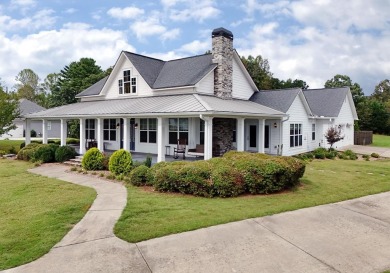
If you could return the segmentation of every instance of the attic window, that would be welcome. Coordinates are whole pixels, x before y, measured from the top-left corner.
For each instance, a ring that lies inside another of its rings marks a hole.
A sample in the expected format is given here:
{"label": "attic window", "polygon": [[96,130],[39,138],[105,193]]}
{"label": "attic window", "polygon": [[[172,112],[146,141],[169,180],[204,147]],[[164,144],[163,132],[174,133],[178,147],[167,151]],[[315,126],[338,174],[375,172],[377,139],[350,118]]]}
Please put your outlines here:
{"label": "attic window", "polygon": [[119,79],[118,82],[119,94],[136,94],[137,92],[137,78],[135,77],[131,77],[131,70],[127,70],[123,71],[123,79]]}
{"label": "attic window", "polygon": [[123,81],[121,78],[118,82],[119,90],[119,94],[123,94]]}
{"label": "attic window", "polygon": [[129,94],[131,89],[130,87],[131,85],[131,77],[130,70],[125,70],[123,73],[124,92],[124,94]]}

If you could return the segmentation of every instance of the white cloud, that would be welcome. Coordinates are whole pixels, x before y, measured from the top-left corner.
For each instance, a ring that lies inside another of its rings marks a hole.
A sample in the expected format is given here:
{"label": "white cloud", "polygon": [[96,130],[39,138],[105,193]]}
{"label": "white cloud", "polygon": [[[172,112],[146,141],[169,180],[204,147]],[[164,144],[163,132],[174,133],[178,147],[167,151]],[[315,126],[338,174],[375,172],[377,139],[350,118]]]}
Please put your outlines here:
{"label": "white cloud", "polygon": [[21,30],[21,29],[34,30],[47,29],[54,25],[56,18],[51,15],[55,12],[50,9],[44,9],[37,12],[30,17],[25,17],[21,19],[14,19],[6,15],[0,16],[0,31],[5,32],[17,32]]}
{"label": "white cloud", "polygon": [[114,18],[121,19],[134,19],[144,14],[144,10],[133,6],[130,7],[122,8],[120,8],[116,7],[112,8],[107,11],[107,14]]}
{"label": "white cloud", "polygon": [[14,79],[18,72],[25,68],[32,68],[43,80],[49,73],[58,72],[66,65],[83,57],[89,57],[94,58],[101,67],[105,69],[113,65],[122,50],[136,51],[134,47],[127,42],[126,33],[109,29],[95,29],[86,24],[78,23],[71,23],[58,30],[43,31],[23,37],[13,36],[10,38],[0,33],[0,63],[5,64],[0,67],[0,73],[1,77],[9,87],[14,85]]}
{"label": "white cloud", "polygon": [[211,44],[210,39],[208,39],[204,41],[195,40],[189,43],[185,44],[178,49],[178,51],[183,52],[184,52],[190,55],[201,54],[205,53],[206,51],[211,49]]}
{"label": "white cloud", "polygon": [[68,8],[70,9],[66,9],[64,12],[68,14],[73,14],[77,12],[78,10],[74,8]]}
{"label": "white cloud", "polygon": [[151,16],[144,20],[137,21],[131,24],[130,28],[136,35],[138,39],[142,40],[146,37],[155,35],[159,35],[165,33],[167,29],[160,22],[159,18],[155,16]]}
{"label": "white cloud", "polygon": [[[201,0],[197,1],[182,1],[185,8],[181,9],[176,8],[169,10],[169,18],[174,21],[181,21],[183,22],[193,20],[200,22],[202,22],[207,19],[217,18],[221,13],[221,11],[215,7],[214,1],[210,0]],[[175,2],[176,5],[176,1],[167,1],[170,2]]]}
{"label": "white cloud", "polygon": [[169,40],[173,40],[177,38],[180,34],[180,29],[176,28],[175,29],[169,30],[163,33],[160,37],[161,40],[164,41]]}
{"label": "white cloud", "polygon": [[36,5],[36,1],[34,0],[11,0],[11,6],[16,7],[16,6],[21,7],[31,7]]}

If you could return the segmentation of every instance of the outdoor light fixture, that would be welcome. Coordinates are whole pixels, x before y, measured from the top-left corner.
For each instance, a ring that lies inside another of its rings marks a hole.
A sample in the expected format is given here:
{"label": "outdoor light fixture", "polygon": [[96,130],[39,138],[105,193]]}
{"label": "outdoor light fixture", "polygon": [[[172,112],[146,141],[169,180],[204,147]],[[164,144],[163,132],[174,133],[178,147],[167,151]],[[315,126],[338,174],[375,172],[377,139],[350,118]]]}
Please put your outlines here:
{"label": "outdoor light fixture", "polygon": [[116,129],[119,129],[120,125],[118,122],[116,125]]}
{"label": "outdoor light fixture", "polygon": [[134,126],[135,129],[139,128],[138,127],[138,123],[135,123]]}
{"label": "outdoor light fixture", "polygon": [[274,128],[277,128],[277,124],[276,121],[273,125]]}

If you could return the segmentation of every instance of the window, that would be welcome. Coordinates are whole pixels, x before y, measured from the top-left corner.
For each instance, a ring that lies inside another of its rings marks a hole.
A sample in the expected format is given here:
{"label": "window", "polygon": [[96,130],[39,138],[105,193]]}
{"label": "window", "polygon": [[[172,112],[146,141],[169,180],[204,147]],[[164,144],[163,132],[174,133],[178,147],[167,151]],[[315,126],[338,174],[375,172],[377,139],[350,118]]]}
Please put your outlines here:
{"label": "window", "polygon": [[123,78],[124,90],[124,94],[129,94],[130,92],[131,83],[131,79],[130,70],[125,70],[123,73]]}
{"label": "window", "polygon": [[233,121],[233,130],[232,134],[233,134],[232,138],[232,142],[237,142],[237,123],[235,119]]}
{"label": "window", "polygon": [[302,146],[302,124],[290,124],[290,147],[293,147]]}
{"label": "window", "polygon": [[169,144],[177,144],[177,140],[180,139],[184,139],[187,144],[188,142],[188,118],[170,118],[169,121]]}
{"label": "window", "polygon": [[119,79],[118,82],[119,95],[120,94],[136,94],[137,92],[137,78],[135,77],[131,77],[131,70],[126,70],[124,71],[123,72],[123,79]]}
{"label": "window", "polygon": [[204,142],[204,138],[205,124],[204,120],[200,119],[200,144],[202,144],[203,146]]}
{"label": "window", "polygon": [[50,131],[52,126],[51,121],[48,121],[47,124],[47,130],[49,130]]}
{"label": "window", "polygon": [[140,142],[145,143],[156,143],[157,131],[157,119],[140,119]]}
{"label": "window", "polygon": [[103,124],[103,139],[106,141],[116,141],[116,119],[104,119]]}
{"label": "window", "polygon": [[118,82],[119,90],[119,94],[123,94],[123,81],[121,78]]}
{"label": "window", "polygon": [[86,120],[85,131],[86,139],[95,139],[95,120],[93,119],[88,119]]}
{"label": "window", "polygon": [[314,127],[316,127],[314,123],[312,125],[312,140],[315,140],[316,130],[316,128]]}

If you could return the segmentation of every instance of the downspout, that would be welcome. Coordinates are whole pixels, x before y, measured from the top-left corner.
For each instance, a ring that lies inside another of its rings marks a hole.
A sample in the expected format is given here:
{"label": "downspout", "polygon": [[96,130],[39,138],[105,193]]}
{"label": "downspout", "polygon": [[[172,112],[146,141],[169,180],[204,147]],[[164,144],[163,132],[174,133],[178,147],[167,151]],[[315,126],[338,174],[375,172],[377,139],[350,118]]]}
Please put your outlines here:
{"label": "downspout", "polygon": [[283,153],[283,128],[282,124],[287,121],[289,120],[290,116],[289,114],[287,117],[287,119],[283,120],[283,119],[281,120],[280,133],[280,142],[278,151],[278,155],[282,155]]}

